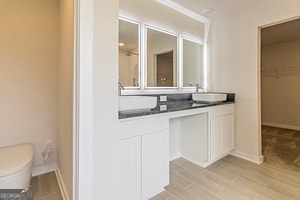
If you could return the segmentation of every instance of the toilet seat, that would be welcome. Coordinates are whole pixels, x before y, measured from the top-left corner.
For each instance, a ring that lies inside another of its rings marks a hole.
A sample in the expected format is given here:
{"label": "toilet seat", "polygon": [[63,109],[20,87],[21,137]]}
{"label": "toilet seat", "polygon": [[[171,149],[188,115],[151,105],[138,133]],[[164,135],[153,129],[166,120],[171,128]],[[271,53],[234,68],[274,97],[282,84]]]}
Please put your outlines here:
{"label": "toilet seat", "polygon": [[22,145],[18,145],[6,147],[1,147],[0,150],[0,163],[1,161],[0,170],[0,178],[6,176],[8,176],[23,170],[27,167],[32,164],[33,160],[33,154],[34,156],[33,148],[32,144],[20,144]]}

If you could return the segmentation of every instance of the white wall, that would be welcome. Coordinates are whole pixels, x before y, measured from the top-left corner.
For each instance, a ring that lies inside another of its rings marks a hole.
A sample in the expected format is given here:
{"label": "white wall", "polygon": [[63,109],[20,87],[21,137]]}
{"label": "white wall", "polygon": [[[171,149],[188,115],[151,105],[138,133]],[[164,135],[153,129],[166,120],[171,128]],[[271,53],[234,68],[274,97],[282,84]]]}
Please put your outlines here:
{"label": "white wall", "polygon": [[231,91],[236,92],[236,154],[257,162],[259,162],[261,154],[260,127],[260,75],[258,66],[260,61],[259,54],[259,40],[258,27],[290,18],[300,16],[300,1],[296,0],[289,0],[285,1],[277,0],[265,0],[254,5],[227,16],[220,18],[213,19],[212,26],[211,50],[211,63],[213,68],[212,77],[212,85],[214,90]]}
{"label": "white wall", "polygon": [[43,160],[41,154],[46,145],[45,141],[52,141],[56,148],[57,122],[57,99],[58,47],[58,0],[45,1],[33,0],[19,1],[21,0],[10,0],[8,1],[1,1],[0,8],[0,92],[0,147],[27,142],[33,144],[35,149],[34,170],[34,175],[53,169],[52,165],[43,165]]}
{"label": "white wall", "polygon": [[58,78],[58,90],[59,94],[58,99],[58,125],[57,148],[57,166],[67,194],[70,200],[72,199],[73,169],[73,70],[73,52],[74,48],[73,31],[73,0],[61,0],[59,5],[60,9],[60,16],[59,20],[60,24],[59,41],[60,48]]}
{"label": "white wall", "polygon": [[76,39],[79,42],[78,61],[79,66],[76,66],[76,73],[78,73],[76,86],[78,90],[76,101],[78,104],[76,107],[75,112],[78,125],[75,130],[75,138],[77,143],[75,151],[75,163],[79,164],[75,166],[75,189],[73,199],[107,199],[114,200],[117,198],[116,193],[117,182],[116,178],[117,168],[117,164],[116,160],[117,154],[117,143],[118,101],[118,0],[109,1],[103,0],[97,1],[89,0],[77,1],[79,9],[75,16],[79,17],[79,27]]}
{"label": "white wall", "polygon": [[93,8],[93,64],[93,76],[91,77],[93,81],[93,86],[92,90],[93,96],[93,123],[92,162],[92,183],[87,186],[92,188],[92,199],[108,199],[112,200],[116,199],[116,185],[117,181],[115,176],[117,171],[116,164],[117,150],[116,152],[117,136],[118,108],[118,10],[118,0],[106,1],[108,0],[94,1]]}
{"label": "white wall", "polygon": [[[300,70],[297,70],[298,76],[281,76],[277,78],[269,76],[274,74],[267,71],[263,71],[261,80],[262,82],[262,122],[265,124],[272,124],[280,127],[281,126],[288,128],[296,128],[300,130],[300,122],[299,118],[300,108],[300,73],[299,75]],[[262,56],[261,61],[262,68],[272,68],[275,70],[277,67],[280,73],[280,68],[291,67],[300,67],[300,40],[296,40],[298,41],[293,41],[262,46]]]}

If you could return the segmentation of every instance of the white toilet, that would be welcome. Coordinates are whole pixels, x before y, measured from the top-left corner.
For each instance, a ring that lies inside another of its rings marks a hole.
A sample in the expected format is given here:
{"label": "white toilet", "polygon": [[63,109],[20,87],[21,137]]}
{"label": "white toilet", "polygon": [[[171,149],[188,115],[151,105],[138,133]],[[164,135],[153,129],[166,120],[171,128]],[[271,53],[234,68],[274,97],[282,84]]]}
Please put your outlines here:
{"label": "white toilet", "polygon": [[32,175],[32,169],[34,153],[32,144],[22,144],[18,145],[10,146],[0,148],[0,189],[29,189],[31,179]]}

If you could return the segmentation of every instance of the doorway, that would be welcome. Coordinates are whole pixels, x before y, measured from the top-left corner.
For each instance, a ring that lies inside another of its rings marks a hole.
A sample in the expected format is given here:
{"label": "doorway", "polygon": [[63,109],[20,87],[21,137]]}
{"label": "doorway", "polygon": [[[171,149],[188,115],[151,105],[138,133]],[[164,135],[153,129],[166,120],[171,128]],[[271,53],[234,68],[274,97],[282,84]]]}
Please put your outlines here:
{"label": "doorway", "polygon": [[300,19],[297,19],[266,27],[261,29],[261,58],[260,62],[261,66],[261,121],[262,127],[261,131],[262,141],[262,151],[266,162],[278,165],[300,167],[300,107],[300,59]]}
{"label": "doorway", "polygon": [[157,87],[173,87],[173,49],[172,51],[164,53],[157,54],[155,55],[156,65],[156,79]]}

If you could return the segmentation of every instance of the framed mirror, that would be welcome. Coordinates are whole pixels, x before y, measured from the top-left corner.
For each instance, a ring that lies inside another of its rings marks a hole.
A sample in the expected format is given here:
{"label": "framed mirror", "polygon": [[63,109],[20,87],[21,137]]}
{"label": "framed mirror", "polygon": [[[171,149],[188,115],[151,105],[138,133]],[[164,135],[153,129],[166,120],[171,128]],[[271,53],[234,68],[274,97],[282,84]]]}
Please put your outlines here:
{"label": "framed mirror", "polygon": [[146,62],[147,68],[146,72],[147,88],[156,87],[165,88],[174,87],[178,87],[178,66],[177,62],[178,42],[177,36],[161,30],[152,27],[146,26]]}
{"label": "framed mirror", "polygon": [[139,23],[134,22],[123,18],[119,18],[119,81],[123,87],[128,88],[139,88],[140,86],[140,48],[140,42],[139,33],[140,27]]}
{"label": "framed mirror", "polygon": [[196,85],[197,83],[201,85],[203,82],[203,45],[197,42],[184,38],[182,40],[182,63],[183,83],[183,87],[192,87]]}

